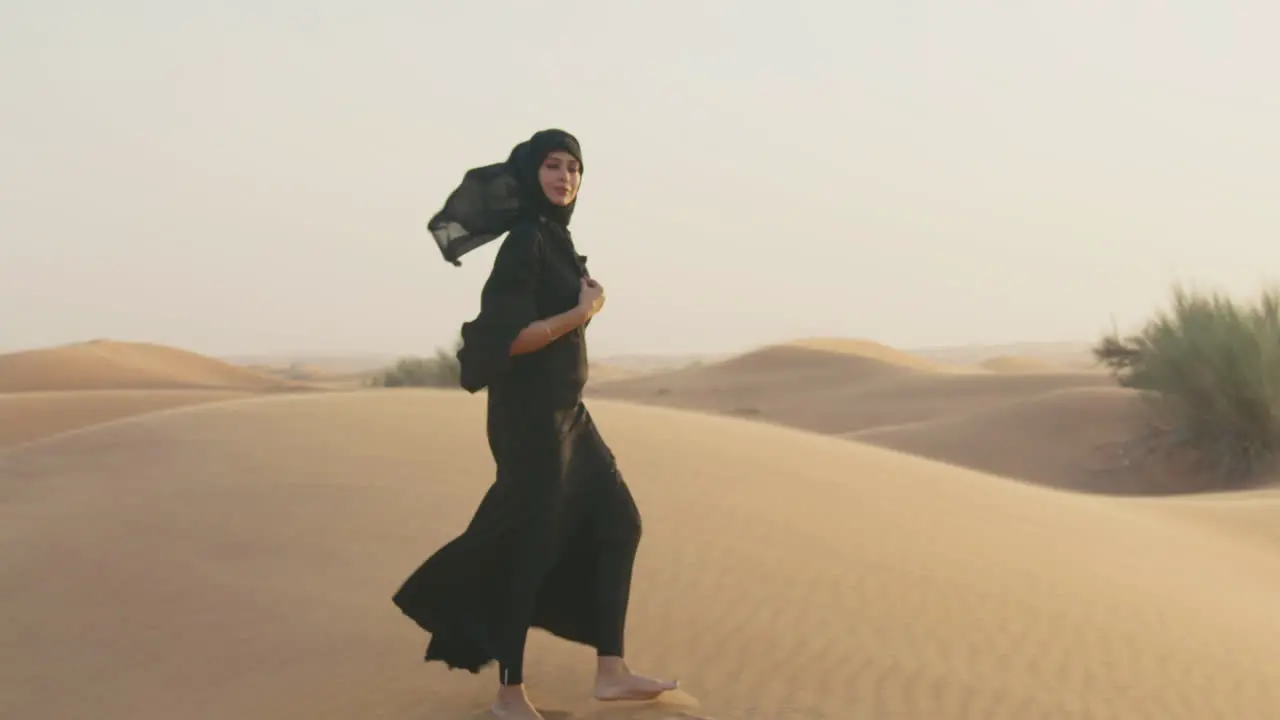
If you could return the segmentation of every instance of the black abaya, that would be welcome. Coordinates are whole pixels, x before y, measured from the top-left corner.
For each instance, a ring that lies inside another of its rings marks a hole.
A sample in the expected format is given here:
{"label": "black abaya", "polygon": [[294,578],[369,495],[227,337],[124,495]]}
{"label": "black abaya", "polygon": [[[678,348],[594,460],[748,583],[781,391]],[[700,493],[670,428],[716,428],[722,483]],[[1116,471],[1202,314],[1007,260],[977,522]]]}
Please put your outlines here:
{"label": "black abaya", "polygon": [[483,290],[480,315],[463,326],[463,346],[459,353],[463,387],[472,392],[488,387],[488,441],[497,466],[496,476],[465,531],[425,561],[393,596],[396,606],[432,635],[425,658],[476,672],[493,660],[519,671],[527,627],[538,627],[563,638],[597,648],[599,654],[622,655],[622,636],[632,561],[640,533],[640,516],[612,454],[582,402],[582,390],[588,376],[584,328],[574,329],[540,351],[512,357],[508,349],[521,330],[536,320],[563,312],[577,305],[581,279],[587,276],[584,258],[576,253],[566,226],[542,217],[518,223],[503,241]]}

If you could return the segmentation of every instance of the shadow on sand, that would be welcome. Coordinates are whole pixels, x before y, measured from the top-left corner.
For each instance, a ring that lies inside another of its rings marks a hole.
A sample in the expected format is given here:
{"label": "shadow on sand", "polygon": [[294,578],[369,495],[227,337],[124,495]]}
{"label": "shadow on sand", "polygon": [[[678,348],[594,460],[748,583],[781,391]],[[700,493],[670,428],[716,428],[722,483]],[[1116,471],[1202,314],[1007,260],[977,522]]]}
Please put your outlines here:
{"label": "shadow on sand", "polygon": [[[579,708],[570,710],[547,706],[537,708],[546,720],[716,720],[712,717],[695,712],[699,701],[686,693],[678,690],[667,694],[658,700],[645,702],[603,702],[593,701]],[[495,716],[488,707],[468,716],[467,720],[494,720]]]}

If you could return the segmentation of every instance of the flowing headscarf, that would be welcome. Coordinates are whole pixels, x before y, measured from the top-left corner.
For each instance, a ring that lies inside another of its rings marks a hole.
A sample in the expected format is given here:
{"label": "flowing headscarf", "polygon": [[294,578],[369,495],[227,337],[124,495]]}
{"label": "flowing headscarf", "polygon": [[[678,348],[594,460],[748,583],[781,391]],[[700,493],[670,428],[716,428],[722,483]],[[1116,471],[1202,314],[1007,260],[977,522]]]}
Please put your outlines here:
{"label": "flowing headscarf", "polygon": [[582,155],[579,143],[573,135],[558,129],[546,129],[538,132],[513,148],[506,162],[470,169],[466,172],[461,183],[448,197],[442,209],[428,221],[427,227],[440,249],[445,260],[458,267],[463,255],[505,234],[519,221],[540,216],[567,227],[577,200],[564,207],[553,204],[545,195],[538,180],[539,168],[549,153],[562,150],[572,155],[582,166]]}

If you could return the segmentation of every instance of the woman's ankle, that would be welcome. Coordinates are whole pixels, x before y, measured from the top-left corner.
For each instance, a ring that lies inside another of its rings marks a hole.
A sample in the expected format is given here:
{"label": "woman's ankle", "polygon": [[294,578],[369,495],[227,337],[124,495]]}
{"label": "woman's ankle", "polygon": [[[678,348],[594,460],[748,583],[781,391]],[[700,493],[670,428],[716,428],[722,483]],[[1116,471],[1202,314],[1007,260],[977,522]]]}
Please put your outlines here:
{"label": "woman's ankle", "polygon": [[597,655],[597,674],[602,675],[614,675],[623,674],[630,671],[621,655]]}

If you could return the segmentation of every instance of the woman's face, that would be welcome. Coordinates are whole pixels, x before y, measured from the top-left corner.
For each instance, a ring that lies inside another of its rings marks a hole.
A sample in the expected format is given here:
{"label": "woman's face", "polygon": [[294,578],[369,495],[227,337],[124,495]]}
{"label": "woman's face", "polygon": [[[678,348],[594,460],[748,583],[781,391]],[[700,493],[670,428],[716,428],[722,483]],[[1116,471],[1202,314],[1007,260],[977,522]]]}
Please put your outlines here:
{"label": "woman's face", "polygon": [[563,207],[570,205],[576,197],[581,183],[581,164],[570,154],[563,151],[553,151],[544,160],[538,171],[539,182],[544,193],[552,204]]}

